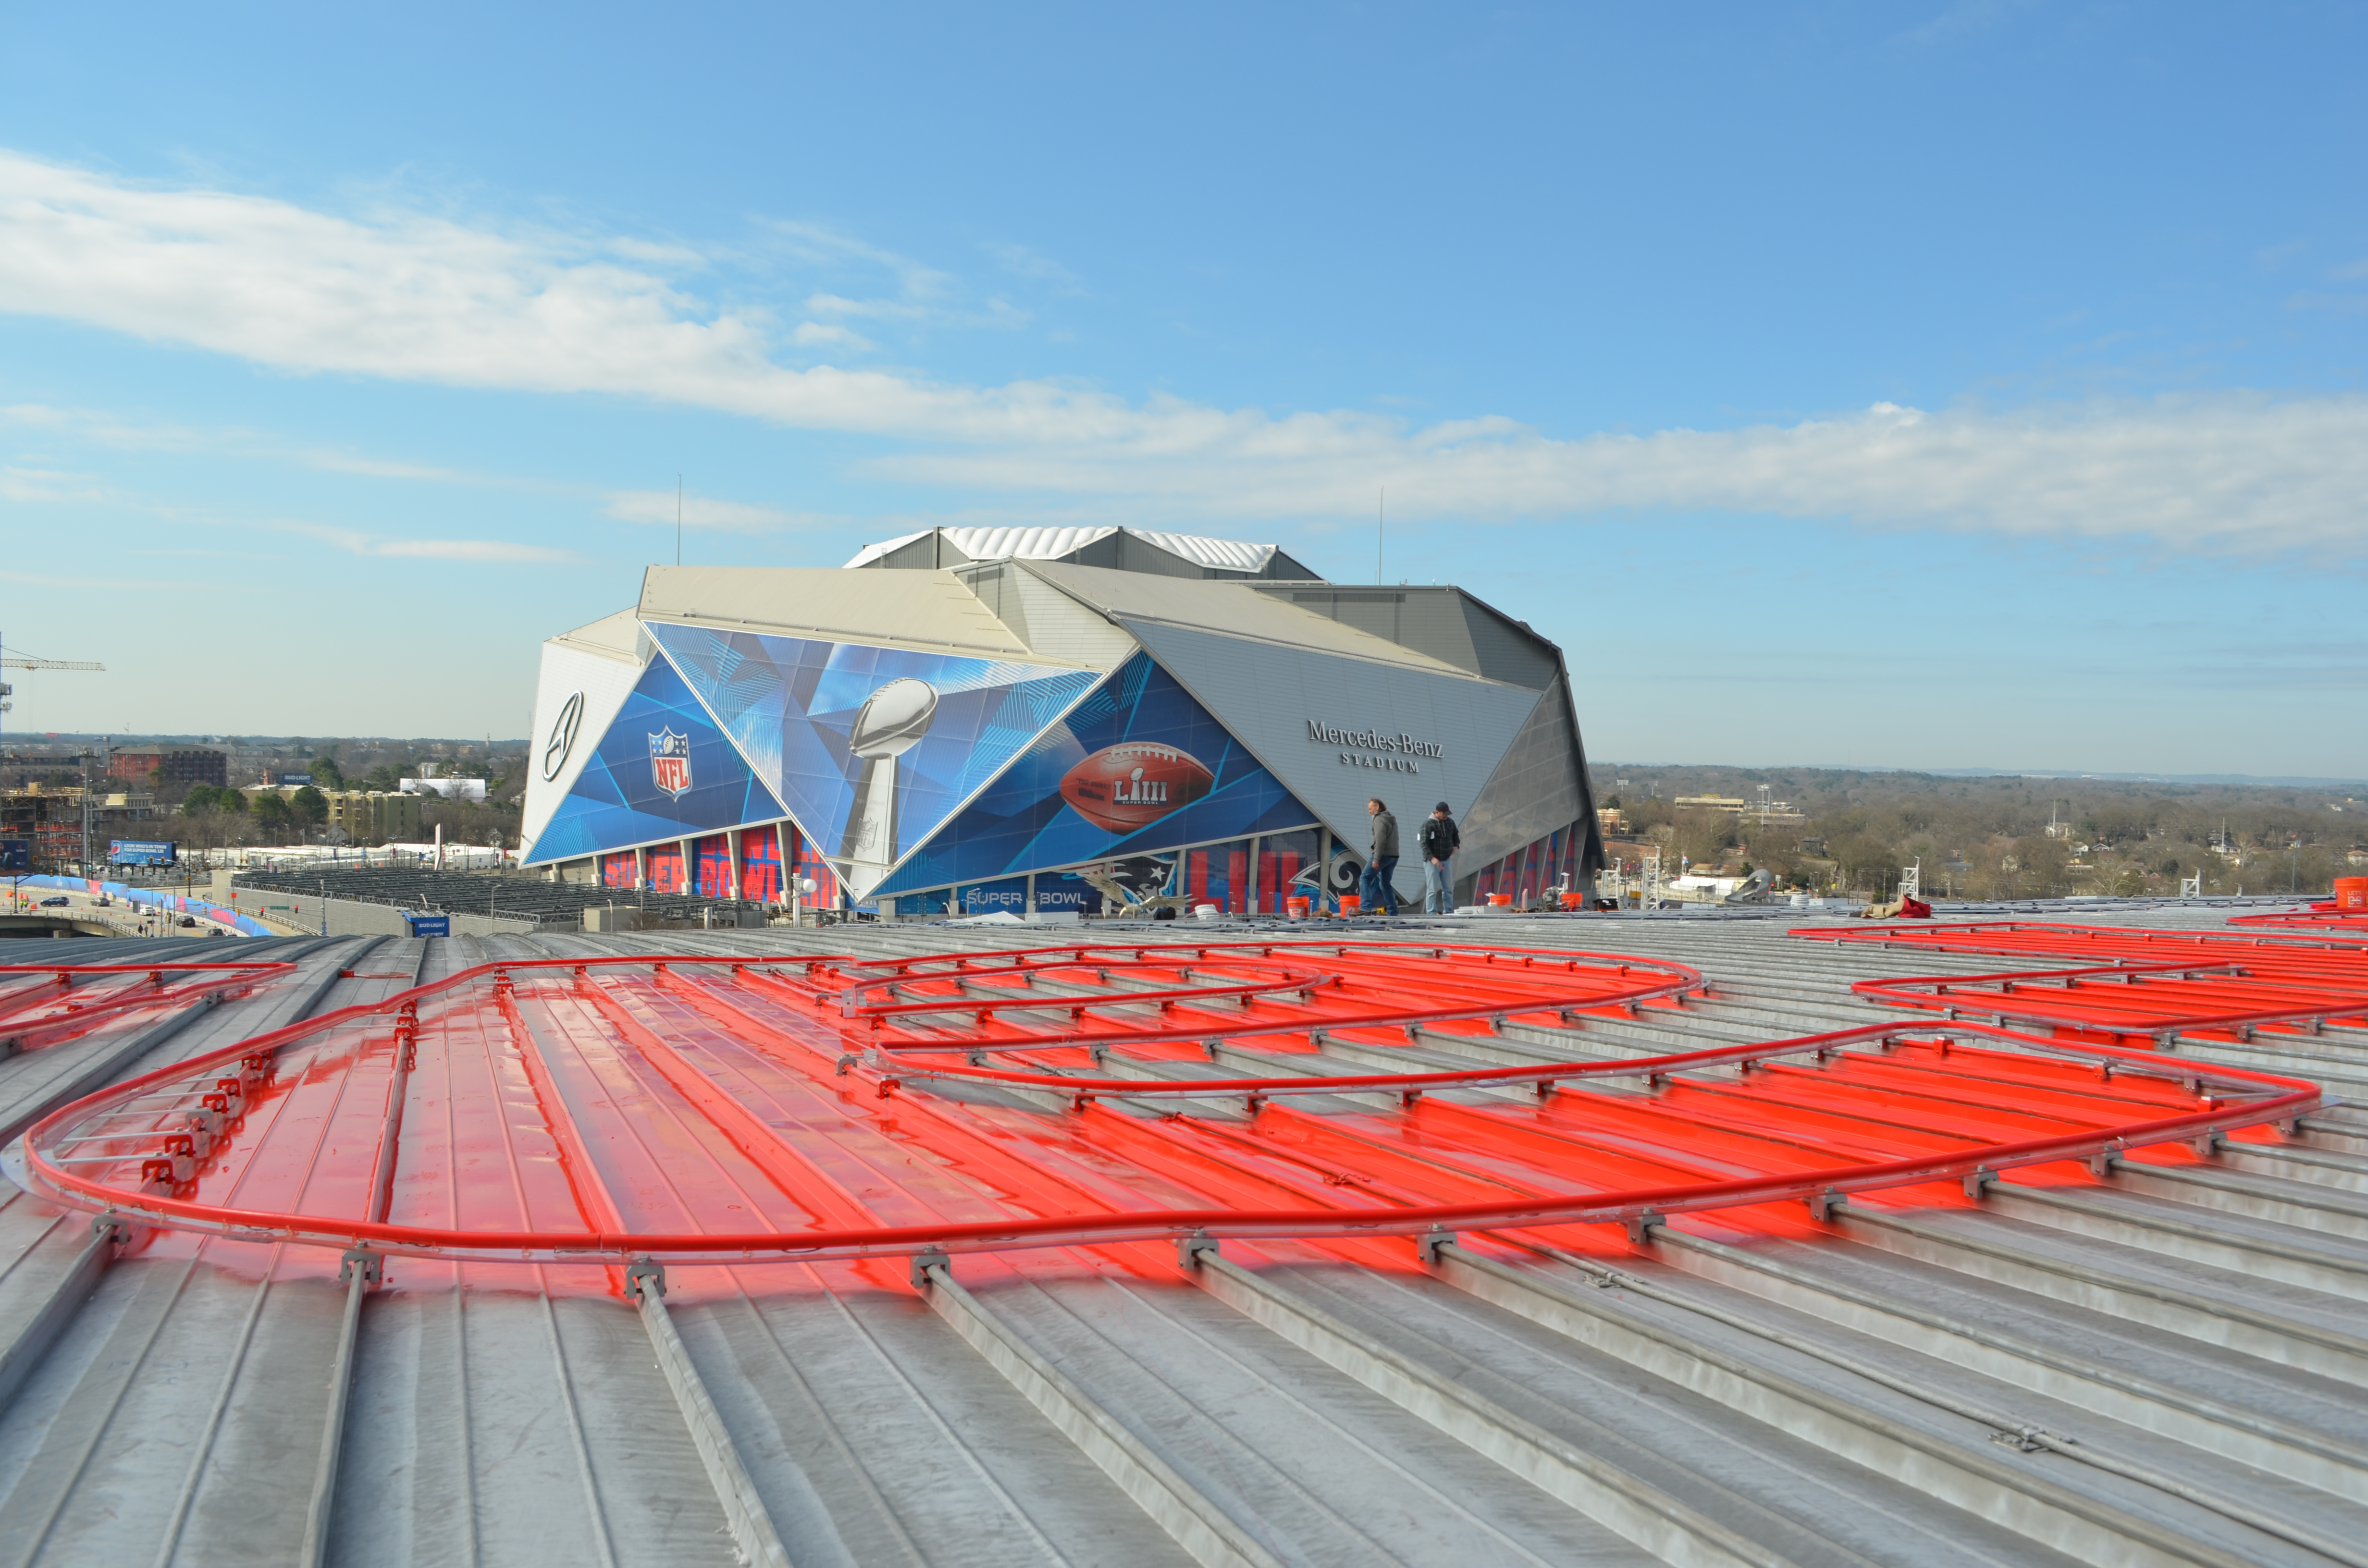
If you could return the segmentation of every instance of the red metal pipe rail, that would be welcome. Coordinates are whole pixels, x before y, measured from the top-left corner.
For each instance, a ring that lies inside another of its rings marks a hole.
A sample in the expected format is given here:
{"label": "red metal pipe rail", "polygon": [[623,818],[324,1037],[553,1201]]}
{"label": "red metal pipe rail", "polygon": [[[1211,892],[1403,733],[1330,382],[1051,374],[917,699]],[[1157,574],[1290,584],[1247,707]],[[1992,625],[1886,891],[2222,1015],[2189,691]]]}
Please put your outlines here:
{"label": "red metal pipe rail", "polygon": [[2055,958],[2065,961],[2054,969],[1862,981],[1850,987],[1858,994],[1890,1006],[1938,1011],[1952,1018],[1972,1013],[2116,1040],[2168,1045],[2178,1034],[2243,1035],[2263,1025],[2316,1033],[2332,1023],[2368,1028],[2368,949],[2345,942],[2212,932],[2163,932],[2000,922],[1848,931],[1814,927],[1791,934],[1814,939],[1940,951]]}
{"label": "red metal pipe rail", "polygon": [[[0,965],[0,980],[22,975],[26,982],[0,992],[0,1055],[40,1048],[74,1037],[128,1009],[180,1006],[214,992],[227,993],[294,972],[294,965],[284,961],[233,960],[120,965]],[[168,986],[166,976],[187,977],[198,975],[212,978]]]}
{"label": "red metal pipe rail", "polygon": [[[842,999],[876,994],[885,968],[918,985],[964,972],[933,960],[883,967],[827,959],[639,958],[505,960],[266,1034],[109,1089],[46,1118],[26,1138],[28,1181],[45,1196],[164,1229],[460,1260],[616,1264],[646,1255],[683,1263],[738,1263],[1117,1244],[1190,1236],[1335,1238],[1615,1221],[1915,1186],[2287,1123],[2321,1103],[2307,1083],[1975,1023],[1885,1023],[1783,1040],[1646,1058],[1403,1074],[1137,1080],[1107,1076],[1076,1040],[1027,1048],[1035,1060],[994,1066],[872,1055],[869,1021]],[[1497,1017],[1622,1010],[1702,986],[1694,971],[1601,957],[1348,946],[1316,992],[1341,1017],[1290,1004],[1296,1026],[1262,1015],[1285,1006],[1265,996],[1169,999],[1212,1018],[1191,1031],[1143,1031],[1113,1050],[1146,1065],[1191,1061],[1178,1039],[1261,1041],[1280,1069],[1329,1035],[1406,1015],[1405,995],[1443,994],[1468,1028]],[[1049,1112],[887,1090],[908,1080],[1065,1093],[1072,1108]],[[1249,1118],[1128,1115],[1095,1100],[1207,1099],[1217,1093],[1258,1099]],[[1648,1093],[1611,1096],[1563,1088],[1513,1100],[1438,1101],[1438,1092],[1642,1077]],[[1400,1103],[1308,1116],[1273,1097],[1379,1093]],[[1113,968],[1254,961],[1212,946],[1190,960],[1141,949]],[[984,954],[974,977],[1032,967],[1035,955]],[[1097,1006],[1142,1006],[1145,993],[1109,992]],[[976,1014],[972,1033],[1004,1028],[997,1014]],[[933,1049],[960,1057],[973,1047],[947,1037]]]}

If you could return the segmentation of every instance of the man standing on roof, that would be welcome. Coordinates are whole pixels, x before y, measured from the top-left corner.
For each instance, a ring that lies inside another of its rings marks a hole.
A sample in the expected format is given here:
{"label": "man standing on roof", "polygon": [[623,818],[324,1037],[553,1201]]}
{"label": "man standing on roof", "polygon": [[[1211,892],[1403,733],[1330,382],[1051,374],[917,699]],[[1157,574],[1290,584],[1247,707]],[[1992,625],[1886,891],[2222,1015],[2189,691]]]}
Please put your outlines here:
{"label": "man standing on roof", "polygon": [[1460,831],[1450,812],[1449,802],[1440,801],[1431,815],[1424,820],[1418,836],[1424,865],[1426,914],[1453,914],[1452,858],[1460,846]]}
{"label": "man standing on roof", "polygon": [[1381,800],[1375,797],[1367,802],[1372,821],[1372,846],[1360,891],[1361,908],[1368,913],[1396,915],[1392,880],[1399,856],[1398,828],[1395,817]]}

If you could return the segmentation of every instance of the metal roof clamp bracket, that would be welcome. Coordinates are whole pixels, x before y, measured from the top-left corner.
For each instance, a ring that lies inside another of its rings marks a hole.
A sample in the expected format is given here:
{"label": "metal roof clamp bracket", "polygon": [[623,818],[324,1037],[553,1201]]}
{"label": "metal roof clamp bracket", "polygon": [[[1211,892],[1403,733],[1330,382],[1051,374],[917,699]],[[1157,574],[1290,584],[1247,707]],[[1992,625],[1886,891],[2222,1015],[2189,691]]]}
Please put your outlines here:
{"label": "metal roof clamp bracket", "polygon": [[1436,1267],[1440,1264],[1440,1248],[1457,1242],[1457,1234],[1441,1226],[1434,1226],[1429,1231],[1417,1234],[1415,1241],[1418,1260],[1424,1267]]}
{"label": "metal roof clamp bracket", "polygon": [[1187,1272],[1197,1271],[1201,1255],[1222,1256],[1218,1241],[1207,1234],[1205,1231],[1197,1231],[1178,1238],[1177,1246],[1178,1267]]}
{"label": "metal roof clamp bracket", "polygon": [[1989,1166],[1980,1165],[1966,1173],[1964,1178],[1964,1190],[1968,1199],[1977,1202],[1985,1199],[1987,1187],[1998,1179],[1998,1173]]}
{"label": "metal roof clamp bracket", "polygon": [[1250,1093],[1245,1096],[1245,1109],[1247,1116],[1255,1118],[1266,1101],[1267,1096],[1257,1093]]}
{"label": "metal roof clamp bracket", "polygon": [[1847,1195],[1833,1187],[1828,1187],[1821,1191],[1808,1195],[1804,1200],[1813,1221],[1821,1223],[1829,1222],[1834,1217],[1835,1211],[1847,1204]]}
{"label": "metal roof clamp bracket", "polygon": [[1665,1222],[1665,1218],[1656,1210],[1649,1207],[1625,1220],[1624,1224],[1627,1236],[1632,1244],[1642,1247],[1649,1243],[1653,1230]]}
{"label": "metal roof clamp bracket", "polygon": [[845,1076],[861,1059],[859,1053],[847,1052],[839,1055],[835,1062],[835,1074]]}
{"label": "metal roof clamp bracket", "polygon": [[348,1282],[358,1267],[365,1282],[373,1285],[381,1284],[383,1277],[383,1255],[365,1247],[357,1246],[346,1250],[341,1256],[341,1264],[337,1278],[340,1283]]}
{"label": "metal roof clamp bracket", "polygon": [[1309,1029],[1308,1036],[1311,1046],[1320,1048],[1329,1042],[1328,1031],[1320,1028]]}
{"label": "metal roof clamp bracket", "polygon": [[120,1217],[116,1210],[108,1209],[92,1217],[90,1227],[94,1238],[105,1237],[111,1241],[118,1253],[129,1250],[139,1238],[139,1233]]}
{"label": "metal roof clamp bracket", "polygon": [[1109,1054],[1109,1049],[1106,1045],[1098,1044],[1088,1047],[1089,1061],[1097,1070],[1105,1067]]}
{"label": "metal roof clamp bracket", "polygon": [[2200,1160],[2214,1160],[2226,1143],[2226,1135],[2215,1129],[2191,1139],[2189,1146]]}
{"label": "metal roof clamp bracket", "polygon": [[1423,1091],[1419,1088],[1407,1088],[1400,1090],[1399,1098],[1402,1108],[1412,1110],[1423,1097]]}
{"label": "metal roof clamp bracket", "polygon": [[1533,1091],[1537,1098],[1542,1101],[1548,1099],[1557,1091],[1558,1080],[1552,1078],[1542,1078],[1535,1081],[1532,1085]]}
{"label": "metal roof clamp bracket", "polygon": [[630,1301],[639,1301],[654,1290],[656,1297],[663,1299],[666,1292],[665,1267],[655,1257],[644,1256],[632,1260],[626,1274],[624,1295]]}
{"label": "metal roof clamp bracket", "polygon": [[1069,1108],[1073,1113],[1080,1113],[1095,1102],[1096,1096],[1091,1092],[1081,1091],[1074,1093],[1070,1097]]}
{"label": "metal roof clamp bracket", "polygon": [[949,1255],[941,1249],[933,1248],[913,1255],[911,1259],[910,1282],[916,1290],[927,1290],[931,1285],[929,1271],[933,1268],[944,1268],[951,1272],[951,1262]]}
{"label": "metal roof clamp bracket", "polygon": [[2125,1145],[2117,1140],[2090,1155],[2086,1164],[2091,1175],[2100,1179],[2110,1177],[2125,1151]]}
{"label": "metal roof clamp bracket", "polygon": [[1218,1060],[1223,1042],[1219,1040],[1212,1038],[1201,1041],[1202,1049],[1207,1059],[1212,1062]]}

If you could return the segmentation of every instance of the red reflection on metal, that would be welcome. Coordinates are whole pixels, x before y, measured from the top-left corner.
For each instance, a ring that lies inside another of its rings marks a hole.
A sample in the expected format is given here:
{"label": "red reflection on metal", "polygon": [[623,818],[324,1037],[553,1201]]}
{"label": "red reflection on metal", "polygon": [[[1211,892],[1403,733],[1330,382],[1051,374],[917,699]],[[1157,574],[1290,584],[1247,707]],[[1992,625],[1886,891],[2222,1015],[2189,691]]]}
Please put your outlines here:
{"label": "red reflection on metal", "polygon": [[1604,955],[1332,944],[1076,947],[871,963],[839,958],[537,960],[497,963],[270,1033],[96,1095],[43,1120],[26,1140],[29,1181],[46,1195],[176,1231],[469,1260],[614,1265],[640,1256],[723,1263],[1130,1243],[1183,1236],[1360,1239],[1442,1229],[1561,1227],[1907,1187],[2203,1138],[2300,1115],[2320,1103],[2314,1085],[2078,1040],[2037,1039],[1987,1023],[1885,1022],[1809,1037],[1637,1059],[1559,1060],[1523,1026],[1648,1019],[1705,984],[1685,966]]}
{"label": "red reflection on metal", "polygon": [[294,972],[291,963],[259,960],[120,965],[0,965],[0,1038],[11,1050],[33,1050],[75,1037],[100,1024],[134,1010],[172,1010],[213,994],[234,994],[252,985]]}
{"label": "red reflection on metal", "polygon": [[2160,1045],[2179,1034],[2226,1039],[2261,1029],[2273,1033],[2316,1033],[2327,1024],[2368,1025],[2368,945],[2286,935],[2155,931],[1998,922],[1952,926],[1878,926],[1861,930],[1803,929],[1790,934],[1805,938],[1923,950],[2055,959],[2055,968],[1859,982],[1852,991],[1900,1006],[2046,1026],[2109,1042]]}

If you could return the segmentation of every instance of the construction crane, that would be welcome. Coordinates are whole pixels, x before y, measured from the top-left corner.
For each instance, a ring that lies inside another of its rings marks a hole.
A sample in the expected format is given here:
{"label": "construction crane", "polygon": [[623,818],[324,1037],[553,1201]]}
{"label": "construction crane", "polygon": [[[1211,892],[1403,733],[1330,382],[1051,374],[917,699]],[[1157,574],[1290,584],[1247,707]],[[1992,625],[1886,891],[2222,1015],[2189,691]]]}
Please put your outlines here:
{"label": "construction crane", "polygon": [[105,668],[104,663],[83,661],[62,661],[26,656],[0,656],[0,666],[27,669],[74,670],[103,672]]}
{"label": "construction crane", "polygon": [[[0,644],[0,668],[105,672],[105,665],[97,662],[52,660],[20,654],[6,654],[4,644]],[[13,685],[0,680],[0,714],[5,714],[12,710]]]}

